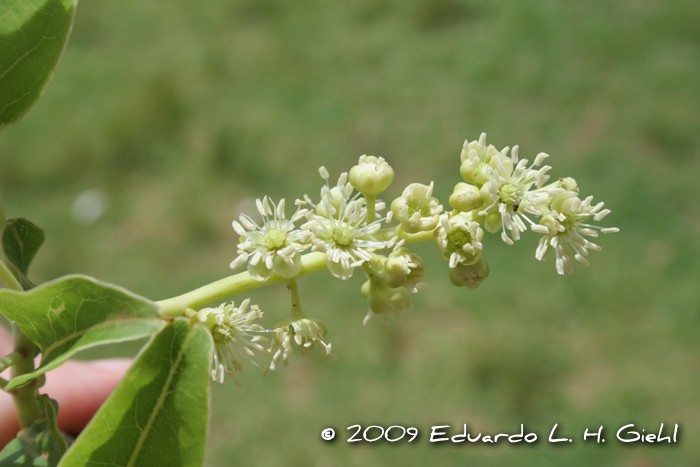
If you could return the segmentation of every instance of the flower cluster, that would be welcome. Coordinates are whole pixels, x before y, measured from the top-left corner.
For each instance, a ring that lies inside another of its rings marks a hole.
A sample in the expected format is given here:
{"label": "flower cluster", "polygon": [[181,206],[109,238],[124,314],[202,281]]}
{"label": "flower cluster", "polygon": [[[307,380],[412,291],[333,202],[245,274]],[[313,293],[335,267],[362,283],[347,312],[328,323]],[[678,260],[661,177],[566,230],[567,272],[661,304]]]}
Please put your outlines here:
{"label": "flower cluster", "polygon": [[347,182],[347,173],[342,173],[335,188],[328,187],[328,172],[322,166],[321,173],[327,184],[321,189],[321,201],[316,205],[307,198],[304,202],[312,205],[316,209],[308,215],[308,221],[301,228],[313,234],[313,245],[312,250],[326,253],[328,270],[336,277],[346,280],[352,276],[355,268],[371,260],[373,251],[388,247],[388,242],[375,239],[374,235],[379,231],[384,220],[369,220],[365,198],[360,198],[360,192],[352,196],[353,186]]}
{"label": "flower cluster", "polygon": [[[499,234],[503,242],[512,246],[528,229],[542,235],[535,254],[539,261],[553,253],[558,274],[572,273],[574,260],[587,265],[589,250],[600,251],[600,246],[590,240],[600,233],[618,232],[617,228],[593,226],[611,212],[600,203],[594,204],[592,196],[581,198],[576,180],[562,177],[549,184],[551,166],[542,165],[549,155],[538,153],[532,163],[519,157],[519,146],[499,150],[487,143],[484,133],[477,141],[465,141],[461,154],[460,173],[464,181],[456,184],[449,200],[450,212],[433,195],[434,183],[410,183],[391,203],[387,215],[377,215],[387,206],[378,198],[394,181],[394,169],[381,157],[361,156],[357,165],[341,174],[334,186],[329,183],[330,174],[323,166],[318,170],[324,182],[316,201],[307,195],[295,201],[295,213],[287,219],[284,198],[277,204],[267,197],[256,200],[259,221],[242,213],[232,226],[240,238],[232,269],[246,265],[250,280],[273,283],[284,281],[291,292],[291,316],[267,331],[252,321],[262,316],[257,307],[245,300],[237,309],[233,303],[190,313],[211,329],[216,346],[211,377],[220,382],[224,374],[239,371],[241,356],[249,359],[257,354],[271,355],[269,371],[285,365],[296,347],[303,357],[310,358],[315,347],[333,359],[326,327],[321,321],[307,317],[302,311],[295,279],[303,273],[326,267],[333,276],[347,281],[359,267],[367,277],[360,291],[369,303],[364,323],[377,314],[383,318],[412,308],[411,294],[424,289],[425,268],[423,259],[408,248],[411,243],[434,239],[449,269],[449,278],[454,285],[477,289],[491,271],[482,256],[485,232]],[[268,349],[262,346],[264,332],[271,336]]]}
{"label": "flower cluster", "polygon": [[[532,231],[543,234],[536,252],[536,259],[544,261],[548,252],[554,250],[556,269],[559,274],[573,273],[573,259],[588,265],[586,258],[589,249],[600,251],[599,246],[583,238],[583,236],[596,237],[599,231],[606,233],[618,232],[618,228],[602,228],[583,222],[592,217],[594,221],[601,221],[610,211],[602,209],[603,203],[592,205],[592,197],[580,199],[577,183],[571,178],[562,178],[548,185],[550,166],[541,164],[550,156],[540,152],[531,164],[525,159],[519,159],[517,145],[511,150],[507,147],[500,151],[491,145],[486,146],[486,133],[477,141],[465,141],[461,156],[460,172],[466,183],[457,183],[449,203],[455,210],[450,216],[457,217],[467,213],[474,220],[484,224],[484,228],[491,233],[501,232],[501,239],[508,244],[513,244],[529,226]],[[440,233],[437,238],[444,254],[446,243],[454,249],[459,246],[459,242],[452,244]],[[451,268],[456,265],[453,253],[449,260]],[[529,216],[540,220],[535,222]]]}

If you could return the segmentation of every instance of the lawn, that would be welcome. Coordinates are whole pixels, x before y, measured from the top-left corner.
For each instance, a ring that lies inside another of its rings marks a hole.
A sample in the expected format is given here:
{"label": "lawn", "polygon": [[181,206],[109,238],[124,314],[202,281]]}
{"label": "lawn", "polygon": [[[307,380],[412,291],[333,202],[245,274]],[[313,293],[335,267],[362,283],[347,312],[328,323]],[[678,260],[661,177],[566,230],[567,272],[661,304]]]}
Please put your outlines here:
{"label": "lawn", "polygon": [[[316,169],[325,164],[333,179],[367,153],[386,158],[396,171],[395,183],[383,197],[390,202],[409,182],[434,183],[444,205],[459,177],[459,155],[464,139],[475,140],[483,130],[496,147],[519,145],[522,158],[548,152],[553,177],[575,176],[582,194],[592,194],[613,211],[603,222],[621,232],[599,239],[604,251],[590,253],[590,268],[577,264],[574,275],[557,276],[553,262],[535,261],[536,233],[509,247],[495,235],[486,238],[483,256],[490,264],[491,274],[478,290],[452,287],[438,249],[431,243],[416,248],[426,261],[428,289],[414,296],[414,310],[385,326],[379,319],[362,326],[368,303],[360,294],[361,274],[344,283],[322,272],[298,280],[306,313],[327,323],[337,362],[318,354],[309,362],[295,355],[288,366],[265,376],[251,365],[240,375],[241,388],[230,382],[215,387],[206,466],[355,466],[406,465],[678,467],[700,466],[700,318],[700,44],[700,2],[687,0],[554,1],[358,0],[335,2],[316,0],[149,1],[125,0],[118,2],[81,2],[67,50],[45,95],[21,123],[0,133],[0,186],[7,216],[26,216],[46,230],[47,240],[31,269],[36,283],[78,271],[155,299],[168,298],[229,274],[238,241],[230,222],[242,210],[253,214],[252,199],[317,197],[322,182]],[[457,434],[466,423],[478,434],[518,433],[521,424],[541,437],[536,445],[430,444],[430,426],[451,425]],[[422,433],[414,443],[345,443],[354,424],[417,426]],[[677,445],[622,444],[614,439],[617,428],[631,423],[655,433],[661,424],[681,426]],[[268,327],[286,318],[288,305],[283,285],[252,293]],[[70,206],[85,190],[98,190],[107,201],[105,213],[89,226],[75,221]],[[573,443],[551,444],[546,439],[554,423]],[[604,424],[605,445],[583,440],[583,430],[595,431]],[[337,431],[335,443],[322,442],[320,432],[330,426]],[[129,355],[132,345],[115,350]]]}

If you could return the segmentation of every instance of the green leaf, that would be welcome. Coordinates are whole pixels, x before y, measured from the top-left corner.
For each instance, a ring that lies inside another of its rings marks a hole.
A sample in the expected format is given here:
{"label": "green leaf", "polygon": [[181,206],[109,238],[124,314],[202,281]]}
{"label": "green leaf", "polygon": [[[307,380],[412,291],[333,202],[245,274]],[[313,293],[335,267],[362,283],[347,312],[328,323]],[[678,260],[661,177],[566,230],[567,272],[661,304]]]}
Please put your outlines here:
{"label": "green leaf", "polygon": [[10,442],[0,454],[0,467],[48,467],[48,461],[42,457],[36,457],[30,454],[30,448],[29,443],[19,436]]}
{"label": "green leaf", "polygon": [[0,290],[0,311],[10,320],[16,323],[28,338],[38,346],[42,354],[41,363],[35,371],[17,377],[10,381],[6,388],[8,390],[21,385],[42,374],[59,366],[77,352],[94,346],[137,339],[157,332],[166,324],[154,303],[117,286],[106,284],[89,277],[76,275],[61,278],[25,292],[18,292],[5,289]]}
{"label": "green leaf", "polygon": [[65,455],[58,467],[108,466],[139,467],[166,466],[199,467],[203,462],[209,412],[210,376],[209,371],[213,345],[210,333],[200,324],[192,325],[184,319],[177,319],[155,336],[141,354],[112,394]]}
{"label": "green leaf", "polygon": [[43,230],[25,218],[14,218],[7,221],[0,235],[0,241],[2,245],[2,251],[6,259],[18,273],[18,279],[24,290],[30,289],[34,287],[32,283],[26,278],[29,266],[36,253],[43,242],[45,237]]}
{"label": "green leaf", "polygon": [[49,396],[44,394],[37,394],[36,398],[44,416],[38,421],[33,424],[32,428],[41,431],[36,433],[36,442],[41,452],[48,454],[48,464],[52,467],[56,467],[68,447],[65,439],[57,427],[57,419],[58,405],[56,401],[49,398]]}
{"label": "green leaf", "polygon": [[57,65],[67,40],[72,24],[77,0],[0,0],[0,129],[7,125],[17,122],[43,93],[50,80]]}
{"label": "green leaf", "polygon": [[67,448],[66,440],[57,428],[56,419],[58,408],[57,403],[46,395],[37,394],[36,398],[42,412],[42,417],[35,421],[30,428],[20,431],[17,436],[0,454],[0,467],[20,466],[35,467],[56,467]]}

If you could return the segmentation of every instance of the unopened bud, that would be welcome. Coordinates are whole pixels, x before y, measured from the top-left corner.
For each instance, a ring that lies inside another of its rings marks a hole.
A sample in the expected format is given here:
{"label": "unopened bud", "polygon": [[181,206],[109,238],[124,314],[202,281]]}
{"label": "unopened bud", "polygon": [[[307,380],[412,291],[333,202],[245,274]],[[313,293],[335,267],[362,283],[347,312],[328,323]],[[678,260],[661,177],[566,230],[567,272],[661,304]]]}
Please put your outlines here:
{"label": "unopened bud", "polygon": [[370,287],[370,280],[368,280],[363,283],[363,284],[360,291],[363,297],[367,299],[369,295]]}
{"label": "unopened bud", "polygon": [[387,189],[394,179],[394,172],[391,166],[381,157],[370,156],[362,155],[359,160],[359,164],[352,167],[349,173],[349,180],[353,187],[363,194],[364,196],[375,197]]}
{"label": "unopened bud", "polygon": [[404,287],[391,288],[382,280],[371,280],[370,287],[368,295],[368,299],[370,311],[364,321],[365,325],[372,314],[381,315],[386,315],[392,312],[399,320],[399,312],[405,309],[410,311],[412,308],[412,303],[411,296],[408,290]]}
{"label": "unopened bud", "polygon": [[480,191],[476,186],[467,183],[459,182],[454,188],[453,194],[449,197],[449,203],[452,208],[464,212],[471,211],[481,206],[483,202]]}
{"label": "unopened bud", "polygon": [[449,276],[452,283],[456,286],[466,286],[472,289],[476,289],[489,274],[489,265],[481,258],[477,263],[470,265],[457,264],[454,268],[449,268]]}

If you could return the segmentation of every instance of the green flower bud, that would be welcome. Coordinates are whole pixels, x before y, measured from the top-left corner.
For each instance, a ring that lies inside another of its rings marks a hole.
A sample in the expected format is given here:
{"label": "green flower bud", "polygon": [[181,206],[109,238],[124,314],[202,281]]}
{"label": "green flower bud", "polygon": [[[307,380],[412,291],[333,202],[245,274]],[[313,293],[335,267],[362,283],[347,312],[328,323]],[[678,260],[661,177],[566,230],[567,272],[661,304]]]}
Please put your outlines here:
{"label": "green flower bud", "polygon": [[368,280],[363,283],[363,284],[360,291],[363,297],[367,299],[369,295],[370,287],[370,280]]}
{"label": "green flower bud", "polygon": [[493,234],[497,233],[501,228],[502,223],[501,216],[502,215],[498,212],[487,214],[484,224],[485,229],[489,232]]}
{"label": "green flower bud", "polygon": [[481,258],[477,263],[470,265],[459,264],[453,268],[449,268],[449,276],[452,283],[456,286],[466,286],[472,289],[476,289],[489,274],[489,268],[487,263]]}
{"label": "green flower bud", "polygon": [[427,186],[418,183],[414,183],[405,188],[401,197],[395,199],[390,206],[395,219],[399,221],[405,232],[410,233],[415,233],[432,230],[436,227],[439,220],[439,215],[443,208],[437,199],[431,196],[433,189],[433,183]]}
{"label": "green flower bud", "polygon": [[466,212],[471,211],[479,207],[483,204],[483,200],[481,196],[480,191],[476,186],[467,183],[459,182],[454,188],[453,194],[449,197],[449,203],[452,208],[459,211]]}
{"label": "green flower bud", "polygon": [[359,158],[359,164],[352,167],[349,173],[349,180],[353,187],[363,194],[366,197],[375,197],[387,189],[394,179],[394,172],[391,166],[381,157],[368,156],[364,155]]}
{"label": "green flower bud", "polygon": [[425,276],[425,270],[424,263],[421,257],[411,252],[407,248],[403,247],[391,253],[384,263],[384,278],[387,285],[393,288],[404,286],[410,291],[415,293],[420,288],[426,287],[420,282]]}
{"label": "green flower bud", "polygon": [[409,291],[404,287],[392,288],[387,285],[382,278],[376,278],[370,281],[370,288],[368,296],[369,306],[370,310],[362,323],[366,324],[373,314],[381,315],[385,318],[386,314],[393,313],[399,320],[399,312],[404,309],[410,311],[412,308],[412,303]]}

